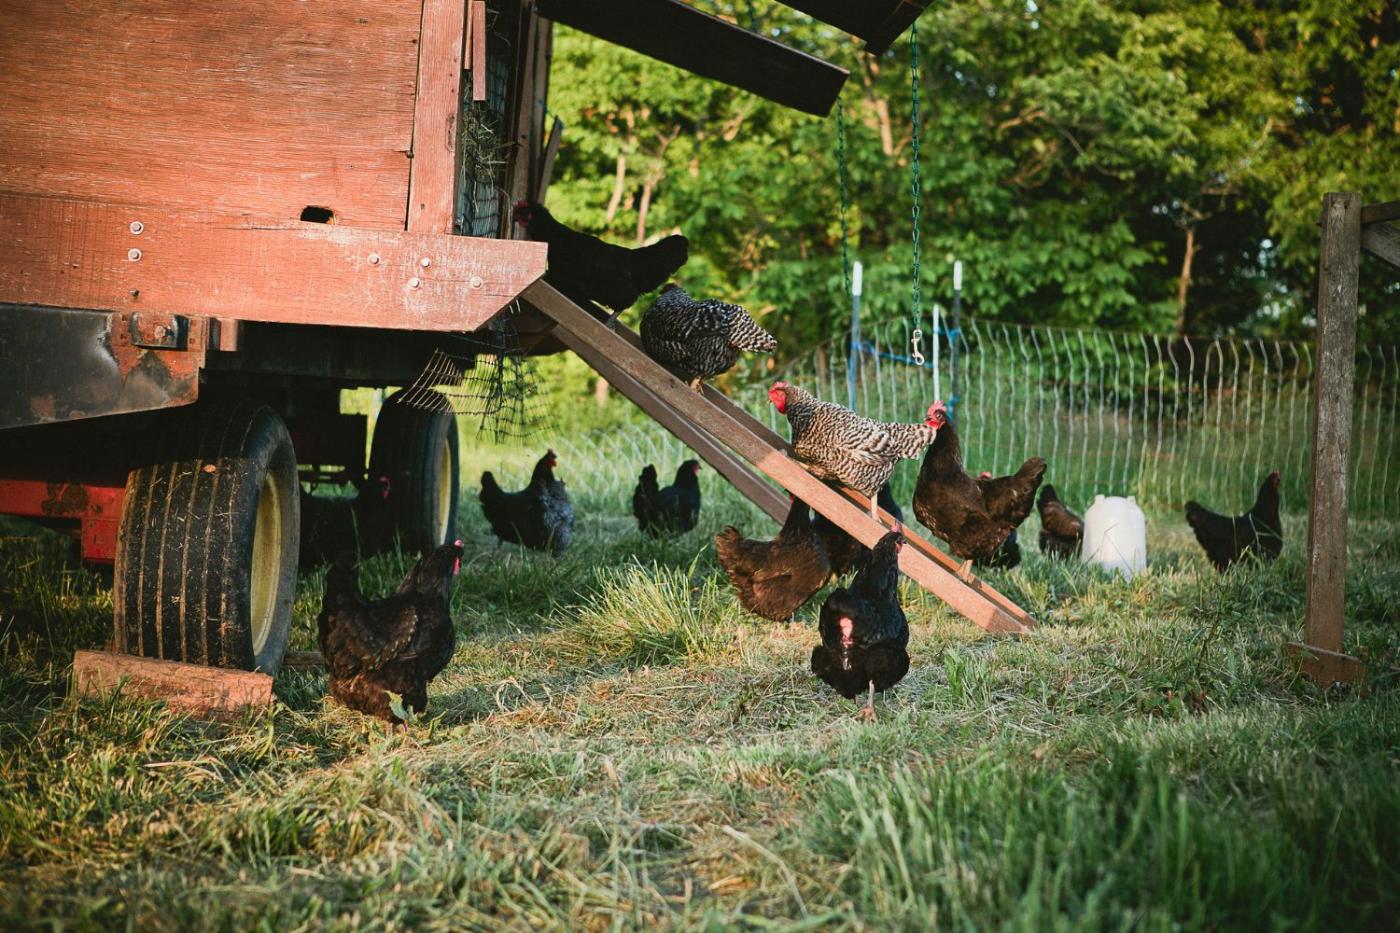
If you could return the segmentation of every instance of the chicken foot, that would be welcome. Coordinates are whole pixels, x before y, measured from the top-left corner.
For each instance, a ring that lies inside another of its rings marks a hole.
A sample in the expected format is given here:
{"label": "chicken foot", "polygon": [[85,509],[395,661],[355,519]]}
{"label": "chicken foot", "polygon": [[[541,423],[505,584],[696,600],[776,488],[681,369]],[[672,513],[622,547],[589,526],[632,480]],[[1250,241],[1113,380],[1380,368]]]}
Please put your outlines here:
{"label": "chicken foot", "polygon": [[872,679],[869,683],[869,689],[867,703],[858,713],[858,718],[871,722],[876,722],[876,715],[874,705],[875,684]]}

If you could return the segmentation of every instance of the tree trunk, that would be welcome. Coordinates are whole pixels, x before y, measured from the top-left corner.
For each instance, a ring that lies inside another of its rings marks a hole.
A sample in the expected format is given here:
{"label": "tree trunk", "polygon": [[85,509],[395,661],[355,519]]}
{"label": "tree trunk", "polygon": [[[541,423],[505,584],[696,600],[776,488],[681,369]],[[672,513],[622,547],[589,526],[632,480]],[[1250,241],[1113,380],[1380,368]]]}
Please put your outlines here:
{"label": "tree trunk", "polygon": [[605,217],[606,222],[610,224],[613,220],[620,206],[625,190],[626,162],[626,152],[620,152],[617,158],[614,187],[612,195],[607,207]]}
{"label": "tree trunk", "polygon": [[1194,255],[1199,248],[1195,241],[1195,229],[1194,224],[1190,224],[1185,227],[1185,246],[1183,260],[1179,276],[1177,300],[1178,304],[1178,311],[1175,329],[1176,336],[1184,336],[1187,323],[1187,299],[1191,278],[1191,272]]}

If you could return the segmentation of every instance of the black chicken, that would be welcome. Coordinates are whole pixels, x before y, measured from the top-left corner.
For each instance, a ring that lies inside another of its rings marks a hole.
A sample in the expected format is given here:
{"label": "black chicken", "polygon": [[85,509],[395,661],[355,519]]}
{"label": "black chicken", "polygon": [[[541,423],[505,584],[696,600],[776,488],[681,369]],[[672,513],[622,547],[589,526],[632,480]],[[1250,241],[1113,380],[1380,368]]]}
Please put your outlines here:
{"label": "black chicken", "polygon": [[632,499],[633,512],[642,531],[652,536],[659,536],[665,533],[681,533],[693,529],[697,525],[701,502],[698,478],[701,463],[692,459],[684,462],[677,470],[673,484],[664,488],[659,488],[656,468],[649,463],[642,471]]}
{"label": "black chicken", "polygon": [[[826,549],[832,573],[839,577],[861,568],[871,551],[823,515],[817,514],[813,524]],[[878,491],[877,500],[878,506],[888,512],[896,523],[902,524],[904,519],[902,510],[893,498],[889,483],[885,482]]]}
{"label": "black chicken", "polygon": [[483,472],[479,496],[484,514],[496,536],[502,541],[518,543],[530,548],[549,551],[556,557],[560,556],[571,543],[574,520],[574,513],[563,482],[555,479],[553,469],[557,463],[557,455],[550,449],[536,464],[529,485],[521,491],[508,493],[502,490],[490,471]]}
{"label": "black chicken", "polygon": [[1040,551],[1050,557],[1071,559],[1080,555],[1084,528],[1083,519],[1070,511],[1059,498],[1053,485],[1045,484],[1041,490],[1037,506],[1041,521],[1039,540]]}
{"label": "black chicken", "polygon": [[688,260],[688,240],[682,235],[670,235],[646,247],[631,249],[607,243],[593,236],[570,228],[555,220],[547,209],[538,203],[522,200],[515,205],[513,222],[524,227],[528,239],[548,243],[548,269],[544,279],[572,298],[597,302],[613,309],[613,317],[634,304],[640,295],[654,290],[666,282]]}
{"label": "black chicken", "polygon": [[734,526],[728,526],[714,538],[719,562],[738,594],[742,606],[751,613],[776,621],[786,621],[822,587],[830,575],[830,567],[824,545],[812,526],[809,507],[795,497],[791,497],[791,507],[779,535],[771,541],[745,540]]}
{"label": "black chicken", "polygon": [[1228,517],[1211,512],[1194,501],[1186,503],[1185,515],[1198,541],[1217,570],[1223,571],[1244,557],[1252,555],[1266,561],[1273,561],[1282,552],[1283,540],[1279,509],[1280,474],[1276,469],[1266,477],[1259,490],[1255,502],[1248,512],[1238,517]]}
{"label": "black chicken", "polygon": [[343,705],[392,722],[402,721],[392,708],[392,693],[400,696],[403,708],[422,714],[427,708],[427,684],[447,665],[455,648],[455,633],[448,604],[452,579],[460,567],[461,541],[438,547],[419,561],[391,596],[371,601],[361,593],[353,562],[347,556],[336,561],[327,572],[323,606],[318,619],[319,645],[327,668],[330,694]]}
{"label": "black chicken", "polygon": [[640,333],[643,346],[648,355],[699,391],[704,379],[726,372],[736,363],[742,351],[770,352],[778,346],[775,338],[756,323],[748,311],[739,306],[716,300],[696,300],[678,286],[668,284],[642,317]]}
{"label": "black chicken", "polygon": [[849,589],[839,587],[829,595],[821,610],[819,626],[822,643],[813,649],[810,663],[812,672],[843,696],[853,699],[868,690],[867,704],[861,711],[862,718],[875,719],[874,693],[891,688],[905,676],[909,668],[907,620],[898,599],[898,554],[905,540],[897,527],[878,542],[867,564],[856,575]]}

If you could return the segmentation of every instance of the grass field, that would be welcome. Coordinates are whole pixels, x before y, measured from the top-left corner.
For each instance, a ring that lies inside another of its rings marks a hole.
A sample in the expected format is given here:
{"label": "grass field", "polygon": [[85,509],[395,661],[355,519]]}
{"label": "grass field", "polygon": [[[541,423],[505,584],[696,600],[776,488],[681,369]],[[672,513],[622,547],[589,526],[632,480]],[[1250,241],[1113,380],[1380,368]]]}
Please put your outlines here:
{"label": "grass field", "polygon": [[[1150,517],[1152,572],[1129,584],[1037,556],[1034,517],[1022,533],[1026,564],[989,577],[1042,622],[1025,638],[992,638],[908,588],[914,666],[869,726],[807,672],[819,598],[790,626],[745,617],[716,569],[710,537],[727,521],[766,535],[774,529],[707,470],[701,528],[676,540],[656,543],[638,535],[625,503],[643,447],[605,460],[561,442],[561,468],[581,517],[574,547],[561,561],[493,544],[474,500],[476,474],[489,464],[509,487],[523,481],[538,451],[470,451],[462,523],[468,553],[453,596],[460,643],[453,663],[430,690],[430,715],[405,735],[327,703],[322,675],[290,672],[278,678],[275,710],[228,726],[181,719],[143,701],[77,702],[67,696],[71,650],[102,644],[110,629],[110,599],[92,574],[67,567],[58,542],[5,540],[0,556],[0,926],[189,928],[769,927],[1024,929],[1392,928],[1400,906],[1400,608],[1400,525],[1374,521],[1353,527],[1348,646],[1376,672],[1368,690],[1321,694],[1285,664],[1281,644],[1301,634],[1303,521],[1290,515],[1282,561],[1217,577],[1174,516]],[[312,649],[321,574],[302,582],[292,647]],[[366,582],[387,589],[406,565],[392,556],[367,565]],[[663,445],[667,475],[680,451]]]}

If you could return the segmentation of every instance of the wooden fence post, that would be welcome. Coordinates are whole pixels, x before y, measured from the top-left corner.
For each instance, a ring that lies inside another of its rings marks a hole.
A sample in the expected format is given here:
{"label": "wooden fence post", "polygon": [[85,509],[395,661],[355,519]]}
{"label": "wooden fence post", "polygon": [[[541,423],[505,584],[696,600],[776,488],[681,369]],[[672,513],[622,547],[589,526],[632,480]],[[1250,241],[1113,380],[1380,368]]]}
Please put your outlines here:
{"label": "wooden fence post", "polygon": [[1359,193],[1328,193],[1324,199],[1317,307],[1317,365],[1314,389],[1314,427],[1307,566],[1305,644],[1289,646],[1302,656],[1303,668],[1323,686],[1359,680],[1363,670],[1358,660],[1342,653],[1348,507],[1348,477],[1352,415],[1362,205]]}

